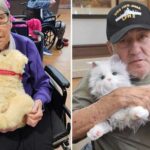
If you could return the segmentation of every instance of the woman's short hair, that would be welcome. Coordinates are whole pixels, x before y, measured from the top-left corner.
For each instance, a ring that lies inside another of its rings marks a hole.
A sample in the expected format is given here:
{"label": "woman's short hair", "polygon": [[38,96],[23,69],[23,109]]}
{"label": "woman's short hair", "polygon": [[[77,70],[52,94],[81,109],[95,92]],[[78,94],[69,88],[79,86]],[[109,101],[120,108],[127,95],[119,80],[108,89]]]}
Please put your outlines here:
{"label": "woman's short hair", "polygon": [[10,14],[9,8],[8,7],[6,3],[6,0],[0,0],[0,10],[1,10],[9,14]]}

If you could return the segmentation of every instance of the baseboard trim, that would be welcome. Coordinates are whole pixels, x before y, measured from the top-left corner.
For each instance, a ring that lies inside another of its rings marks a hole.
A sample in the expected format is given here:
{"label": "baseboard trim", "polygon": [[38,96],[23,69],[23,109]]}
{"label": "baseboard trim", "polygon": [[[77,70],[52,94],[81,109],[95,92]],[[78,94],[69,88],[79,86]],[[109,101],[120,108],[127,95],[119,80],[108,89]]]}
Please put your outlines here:
{"label": "baseboard trim", "polygon": [[106,59],[108,59],[108,57],[99,57],[97,58],[80,59],[73,59],[73,75],[72,73],[74,79],[75,78],[79,78],[85,76],[88,71],[90,68],[90,66],[88,62],[98,61]]}
{"label": "baseboard trim", "polygon": [[82,45],[73,45],[73,59],[77,59],[88,58],[103,57],[111,56],[110,55],[110,54],[107,48],[107,45],[105,44],[86,44]]}
{"label": "baseboard trim", "polygon": [[73,48],[73,78],[83,77],[87,73],[90,68],[90,65],[89,67],[88,62],[92,61],[96,61],[99,60],[97,61],[104,59],[108,59],[106,58],[110,56],[109,50],[108,52],[107,45],[105,44],[88,44],[84,45],[74,45]]}

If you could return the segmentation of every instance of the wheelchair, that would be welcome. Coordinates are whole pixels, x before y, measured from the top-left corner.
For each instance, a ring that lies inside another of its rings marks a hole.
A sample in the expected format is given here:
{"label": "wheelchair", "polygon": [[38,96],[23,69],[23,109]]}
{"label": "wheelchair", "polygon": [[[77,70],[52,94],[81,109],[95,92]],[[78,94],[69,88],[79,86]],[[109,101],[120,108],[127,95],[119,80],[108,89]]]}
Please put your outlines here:
{"label": "wheelchair", "polygon": [[40,20],[41,20],[42,24],[42,31],[44,35],[44,39],[45,47],[48,47],[46,48],[51,49],[55,43],[56,39],[57,40],[56,44],[56,48],[59,50],[63,48],[64,46],[63,37],[65,30],[65,24],[61,21],[56,19],[59,18],[54,15],[50,15],[52,16],[43,19],[43,17],[42,13],[43,9],[41,8],[42,9],[38,9],[28,8],[27,6],[27,15],[28,19],[32,18],[36,18]]}
{"label": "wheelchair", "polygon": [[[67,108],[65,104],[67,95],[67,91],[66,88],[69,88],[70,84],[62,74],[55,68],[49,65],[50,66],[45,66],[45,71],[47,72],[51,79],[51,83],[50,83],[53,88],[52,100],[53,101],[46,106],[47,107],[51,110],[52,110],[52,116],[49,116],[52,118],[52,122],[53,140],[52,142],[53,148],[58,148],[60,145],[63,149],[64,150],[71,150],[69,142],[69,136],[71,128],[71,125],[67,120],[66,114],[69,117],[67,118],[71,118],[71,114],[69,109]],[[60,88],[60,89],[58,88],[59,86]]]}
{"label": "wheelchair", "polygon": [[[17,33],[24,36],[28,37],[33,40],[39,52],[41,59],[42,61],[43,59],[43,55],[44,41],[44,37],[43,33],[36,30],[34,32],[35,35],[37,35],[37,39],[35,39],[30,36],[29,35],[29,31],[28,26],[26,22],[27,21],[21,20],[15,20],[17,21],[12,21],[12,27],[11,31],[15,33]],[[22,16],[18,16],[15,18],[19,18],[21,17],[22,19]]]}
{"label": "wheelchair", "polygon": [[42,8],[31,8],[27,7],[27,2],[25,2],[20,4],[24,6],[24,7],[23,15],[25,15],[27,19],[36,18],[40,20],[42,24],[42,31],[44,35],[44,45],[47,49],[51,49],[54,45],[56,42],[56,49],[60,50],[61,49],[64,47],[63,37],[65,30],[66,26],[65,25],[62,21],[56,19],[60,16],[57,17],[50,12],[51,15],[49,17],[45,18],[44,19],[43,10]]}
{"label": "wheelchair", "polygon": [[[55,149],[61,146],[63,149],[64,150],[71,150],[69,141],[70,135],[71,125],[69,121],[71,118],[71,113],[69,109],[65,106],[67,95],[67,88],[69,88],[70,84],[68,80],[55,68],[50,65],[44,67],[45,72],[47,73],[50,79],[50,84],[53,90],[51,103],[45,105],[45,107],[47,107],[50,112],[51,110],[51,115],[50,117],[52,121],[51,123],[52,127],[52,132],[53,136],[52,145],[54,149]],[[17,25],[24,23],[26,23],[27,22],[20,21],[17,21],[13,22],[12,32],[14,32],[28,37],[28,28],[27,26],[23,26],[21,27]],[[36,45],[38,50],[42,60],[43,56],[43,52],[42,51],[44,38],[42,33],[35,31],[36,34],[41,37],[39,41],[34,41]],[[30,38],[33,40],[35,39]]]}

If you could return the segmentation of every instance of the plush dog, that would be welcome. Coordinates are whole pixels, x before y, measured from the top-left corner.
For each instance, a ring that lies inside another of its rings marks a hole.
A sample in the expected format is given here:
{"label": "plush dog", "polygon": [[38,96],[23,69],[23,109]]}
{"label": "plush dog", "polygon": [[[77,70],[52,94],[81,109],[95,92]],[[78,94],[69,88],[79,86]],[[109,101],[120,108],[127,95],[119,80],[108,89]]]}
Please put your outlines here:
{"label": "plush dog", "polygon": [[13,49],[5,50],[0,53],[0,130],[3,129],[12,128],[17,126],[19,128],[24,126],[24,116],[31,111],[34,104],[33,100],[29,95],[25,93],[22,82],[22,75],[24,71],[25,63],[26,65],[28,61],[27,57],[17,50]]}

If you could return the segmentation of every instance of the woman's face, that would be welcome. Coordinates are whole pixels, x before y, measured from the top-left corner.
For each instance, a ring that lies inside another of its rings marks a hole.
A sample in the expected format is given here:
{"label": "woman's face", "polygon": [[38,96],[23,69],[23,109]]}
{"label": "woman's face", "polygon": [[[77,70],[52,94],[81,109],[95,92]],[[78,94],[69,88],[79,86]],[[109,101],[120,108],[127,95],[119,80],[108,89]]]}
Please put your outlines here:
{"label": "woman's face", "polygon": [[10,41],[10,37],[11,27],[11,23],[9,19],[9,18],[4,18],[9,16],[3,14],[5,13],[5,12],[1,10],[0,11],[0,20],[3,20],[8,19],[8,20],[9,21],[4,24],[0,24],[0,51],[4,50],[4,49],[8,48],[8,45]]}
{"label": "woman's face", "polygon": [[150,74],[150,30],[140,29],[132,29],[134,30],[130,30],[120,41],[113,45],[116,52],[120,57],[123,62],[127,64],[127,68],[130,74],[134,76],[139,78],[143,78],[148,75]]}

